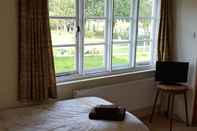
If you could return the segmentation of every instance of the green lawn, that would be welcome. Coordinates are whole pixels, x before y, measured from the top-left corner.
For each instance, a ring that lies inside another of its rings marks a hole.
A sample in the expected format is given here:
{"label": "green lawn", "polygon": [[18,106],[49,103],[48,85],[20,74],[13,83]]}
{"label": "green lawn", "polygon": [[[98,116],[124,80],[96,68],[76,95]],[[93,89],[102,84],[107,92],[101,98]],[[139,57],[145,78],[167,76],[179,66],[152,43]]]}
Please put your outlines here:
{"label": "green lawn", "polygon": [[[55,65],[56,73],[65,72],[67,72],[75,70],[76,65],[74,61],[74,57],[55,57]],[[84,63],[84,67],[86,70],[98,68],[101,68],[105,66],[104,64],[104,60],[102,56],[86,56],[85,59]],[[126,56],[121,56],[123,57],[113,57],[113,63],[119,63],[123,64],[128,63],[127,59],[126,58],[125,60]]]}
{"label": "green lawn", "polygon": [[[76,67],[76,64],[74,60],[74,57],[70,56],[68,57],[64,56],[66,57],[56,57],[54,58],[55,62],[55,66],[56,72],[57,73],[65,72],[74,71]],[[84,62],[84,66],[85,70],[93,69],[97,68],[101,68],[104,67],[104,61],[103,57],[98,55],[99,56],[85,56]],[[128,56],[124,55],[120,56],[113,56],[112,61],[113,65],[127,65],[129,63],[128,60]],[[147,54],[138,53],[137,57],[137,61],[142,61],[147,59]]]}

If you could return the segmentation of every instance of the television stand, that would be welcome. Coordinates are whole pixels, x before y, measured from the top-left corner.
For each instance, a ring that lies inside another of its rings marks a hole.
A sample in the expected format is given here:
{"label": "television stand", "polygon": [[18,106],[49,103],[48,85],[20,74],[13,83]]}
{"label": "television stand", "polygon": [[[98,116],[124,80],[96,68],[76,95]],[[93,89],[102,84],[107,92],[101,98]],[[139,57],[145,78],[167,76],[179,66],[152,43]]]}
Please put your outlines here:
{"label": "television stand", "polygon": [[188,112],[187,97],[187,91],[190,89],[189,86],[181,84],[173,84],[175,85],[170,84],[168,85],[160,83],[158,84],[157,85],[157,91],[153,107],[151,116],[149,121],[150,123],[152,122],[155,111],[156,106],[160,93],[163,93],[168,94],[168,100],[167,115],[167,117],[170,111],[170,131],[172,131],[173,116],[174,104],[174,99],[176,95],[182,95],[184,96],[185,108],[186,121],[186,125],[189,126],[188,116]]}
{"label": "television stand", "polygon": [[183,86],[183,84],[178,83],[174,83],[164,82],[161,82],[157,83],[157,85],[161,85],[172,86]]}

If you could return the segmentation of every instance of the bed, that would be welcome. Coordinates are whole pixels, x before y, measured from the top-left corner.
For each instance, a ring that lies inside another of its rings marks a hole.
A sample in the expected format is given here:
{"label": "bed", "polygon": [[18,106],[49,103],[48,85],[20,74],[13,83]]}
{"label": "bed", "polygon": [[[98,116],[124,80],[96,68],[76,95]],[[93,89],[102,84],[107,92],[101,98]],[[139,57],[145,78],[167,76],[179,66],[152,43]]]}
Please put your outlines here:
{"label": "bed", "polygon": [[147,127],[138,119],[127,111],[126,115],[125,120],[121,122],[117,122],[98,120],[90,120],[88,117],[89,112],[95,105],[100,104],[112,104],[107,101],[100,98],[94,97],[83,97],[85,98],[80,98],[69,100],[61,101],[53,103],[45,104],[36,106],[5,110],[6,111],[0,111],[0,131],[149,131]]}

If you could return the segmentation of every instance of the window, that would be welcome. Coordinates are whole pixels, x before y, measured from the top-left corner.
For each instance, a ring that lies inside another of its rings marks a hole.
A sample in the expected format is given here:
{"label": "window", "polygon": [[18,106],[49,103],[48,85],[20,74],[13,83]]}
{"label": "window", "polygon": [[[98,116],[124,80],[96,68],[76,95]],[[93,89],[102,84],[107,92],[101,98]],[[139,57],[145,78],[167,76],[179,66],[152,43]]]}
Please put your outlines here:
{"label": "window", "polygon": [[158,0],[49,0],[49,10],[51,31],[54,57],[55,68],[57,76],[62,75],[70,75],[77,74],[81,75],[100,72],[111,72],[117,70],[130,69],[134,69],[138,67],[150,66],[154,63],[156,38],[155,38],[157,30],[158,20]]}
{"label": "window", "polygon": [[84,16],[85,20],[85,24],[84,35],[85,33],[84,40],[84,71],[87,72],[97,70],[105,70],[106,68],[106,61],[105,57],[106,55],[106,51],[105,51],[107,43],[106,39],[107,35],[106,36],[107,30],[107,15],[106,10],[107,0],[85,0],[85,14]]}
{"label": "window", "polygon": [[156,12],[154,11],[154,7],[155,5],[154,0],[140,0],[139,8],[138,25],[137,42],[136,60],[136,62],[139,66],[139,64],[150,63],[153,58],[153,50],[152,50],[154,42],[155,42],[155,38],[154,38],[156,30],[155,29],[155,21],[156,17],[155,16]]}

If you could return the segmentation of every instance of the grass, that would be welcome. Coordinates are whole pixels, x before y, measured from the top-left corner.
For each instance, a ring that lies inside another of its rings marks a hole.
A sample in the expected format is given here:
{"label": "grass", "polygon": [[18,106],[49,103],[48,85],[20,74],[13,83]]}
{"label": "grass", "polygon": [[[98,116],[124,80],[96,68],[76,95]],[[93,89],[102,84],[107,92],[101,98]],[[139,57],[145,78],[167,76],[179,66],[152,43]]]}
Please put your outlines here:
{"label": "grass", "polygon": [[56,73],[67,72],[69,72],[75,70],[75,64],[74,57],[70,56],[68,57],[54,57],[54,60]]}
{"label": "grass", "polygon": [[85,56],[84,62],[84,66],[85,70],[88,70],[98,68],[103,68],[105,66],[104,63],[104,57],[100,55],[94,55],[90,56]]}
{"label": "grass", "polygon": [[[67,56],[63,57],[56,57],[54,58],[55,62],[55,65],[56,73],[67,72],[73,71],[76,70],[76,66],[75,59],[73,56]],[[84,62],[84,66],[85,70],[101,68],[103,68],[105,67],[104,60],[103,56],[99,55],[95,56],[85,56]],[[129,63],[128,56],[126,55],[122,55],[120,56],[113,56],[112,59],[112,64],[115,65],[127,65]],[[147,54],[138,53],[137,58],[137,62],[141,61],[148,60]]]}

